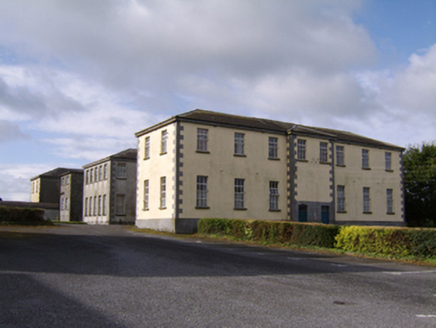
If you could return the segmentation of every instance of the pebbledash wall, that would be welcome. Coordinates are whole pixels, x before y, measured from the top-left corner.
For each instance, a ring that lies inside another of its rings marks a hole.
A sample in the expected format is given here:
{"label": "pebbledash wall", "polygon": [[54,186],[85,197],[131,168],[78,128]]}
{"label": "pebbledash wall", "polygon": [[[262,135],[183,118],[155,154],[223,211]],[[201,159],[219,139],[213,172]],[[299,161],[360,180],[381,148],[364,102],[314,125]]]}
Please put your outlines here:
{"label": "pebbledash wall", "polygon": [[404,225],[401,153],[403,148],[342,131],[309,127],[283,122],[225,114],[201,110],[197,110],[178,115],[135,134],[138,139],[136,221],[137,227],[184,233],[194,232],[199,219],[206,217],[244,219],[284,220],[346,224]]}

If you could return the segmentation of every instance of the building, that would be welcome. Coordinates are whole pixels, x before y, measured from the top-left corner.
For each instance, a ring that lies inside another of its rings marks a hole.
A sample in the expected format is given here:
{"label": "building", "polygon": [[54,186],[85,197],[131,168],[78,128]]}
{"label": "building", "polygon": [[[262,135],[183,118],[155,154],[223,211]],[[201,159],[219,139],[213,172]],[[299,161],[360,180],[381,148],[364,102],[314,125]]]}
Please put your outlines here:
{"label": "building", "polygon": [[57,168],[39,175],[31,179],[30,178],[31,184],[31,202],[44,203],[53,203],[59,205],[60,199],[60,176],[65,173],[72,169],[66,168]]}
{"label": "building", "polygon": [[135,220],[136,198],[137,149],[128,149],[121,152],[83,166],[84,172],[83,197],[83,221],[92,224],[134,224]]}
{"label": "building", "polygon": [[184,233],[194,232],[200,218],[220,218],[300,221],[338,224],[383,225],[404,225],[402,166],[402,148],[347,132],[263,119],[231,115],[201,110],[195,110],[174,117],[136,133],[138,140],[138,158],[136,226],[140,227]]}
{"label": "building", "polygon": [[83,170],[79,169],[71,169],[60,176],[60,218],[59,216],[60,221],[82,221],[83,195]]}

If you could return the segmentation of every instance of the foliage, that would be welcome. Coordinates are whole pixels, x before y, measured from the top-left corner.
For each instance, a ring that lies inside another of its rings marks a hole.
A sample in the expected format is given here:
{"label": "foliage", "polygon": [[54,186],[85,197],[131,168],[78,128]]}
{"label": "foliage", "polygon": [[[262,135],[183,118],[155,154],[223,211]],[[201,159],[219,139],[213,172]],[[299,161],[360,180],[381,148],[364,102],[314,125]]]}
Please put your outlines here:
{"label": "foliage", "polygon": [[0,224],[13,225],[52,225],[51,221],[47,220],[43,220],[44,210],[40,209],[32,208],[26,208],[12,207],[0,206]]}
{"label": "foliage", "polygon": [[424,143],[420,146],[412,146],[407,149],[403,156],[404,172],[405,202],[406,221],[408,226],[413,227],[436,227],[436,143]]}

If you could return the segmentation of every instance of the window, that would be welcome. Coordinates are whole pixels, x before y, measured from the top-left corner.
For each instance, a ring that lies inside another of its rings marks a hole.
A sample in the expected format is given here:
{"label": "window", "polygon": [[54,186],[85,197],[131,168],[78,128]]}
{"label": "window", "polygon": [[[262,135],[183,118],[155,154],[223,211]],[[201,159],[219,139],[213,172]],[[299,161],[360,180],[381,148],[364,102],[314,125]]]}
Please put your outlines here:
{"label": "window", "polygon": [[65,183],[64,177],[61,177],[61,185],[64,185]]}
{"label": "window", "polygon": [[369,150],[365,149],[362,149],[362,168],[367,169],[369,169]]}
{"label": "window", "polygon": [[392,214],[394,213],[393,206],[393,189],[386,189],[387,203],[387,212],[388,214]]}
{"label": "window", "polygon": [[365,213],[369,213],[371,212],[370,199],[370,188],[368,187],[364,187],[363,190],[363,212]]}
{"label": "window", "polygon": [[336,164],[339,166],[345,166],[344,155],[344,146],[336,146]]}
{"label": "window", "polygon": [[65,209],[68,210],[69,206],[69,199],[67,196],[65,199]]}
{"label": "window", "polygon": [[66,176],[66,185],[69,185],[69,180],[70,176]]}
{"label": "window", "polygon": [[107,171],[107,164],[104,164],[104,179],[106,180],[108,178]]}
{"label": "window", "polygon": [[161,177],[160,182],[160,208],[166,208],[166,177]]}
{"label": "window", "polygon": [[145,140],[145,159],[151,158],[150,157],[150,137],[146,137]]}
{"label": "window", "polygon": [[167,151],[167,141],[168,137],[167,130],[163,130],[161,134],[161,154],[165,154]]}
{"label": "window", "polygon": [[277,159],[278,157],[278,138],[274,137],[269,137],[268,142],[268,158],[273,159]]}
{"label": "window", "polygon": [[234,154],[237,155],[244,155],[244,134],[240,133],[235,133],[234,140]]}
{"label": "window", "polygon": [[306,140],[300,139],[298,139],[297,142],[297,159],[300,160],[306,160]]}
{"label": "window", "polygon": [[88,214],[88,198],[85,198],[84,214],[84,216],[87,216]]}
{"label": "window", "polygon": [[244,179],[235,179],[235,209],[244,209]]}
{"label": "window", "polygon": [[197,176],[197,192],[196,207],[205,208],[207,207],[207,185],[208,177],[206,176]]}
{"label": "window", "polygon": [[92,216],[92,197],[90,197],[89,200],[89,208],[88,215],[91,216]]}
{"label": "window", "polygon": [[124,163],[117,163],[117,178],[120,179],[125,179],[126,177],[126,164]]}
{"label": "window", "polygon": [[97,196],[94,196],[93,211],[93,215],[96,216],[97,214]]}
{"label": "window", "polygon": [[102,204],[103,210],[102,208],[103,212],[103,215],[106,215],[106,194],[104,194],[103,197],[103,206]]}
{"label": "window", "polygon": [[387,171],[391,171],[392,169],[392,154],[389,152],[385,152],[385,170]]}
{"label": "window", "polygon": [[100,164],[99,169],[99,180],[102,181],[103,179],[103,168]]}
{"label": "window", "polygon": [[116,197],[116,215],[124,215],[125,213],[125,195],[123,194],[117,194]]}
{"label": "window", "polygon": [[61,210],[63,210],[65,205],[64,206],[65,202],[65,199],[63,198],[61,198]]}
{"label": "window", "polygon": [[338,185],[337,188],[337,211],[340,212],[345,212],[345,186],[341,185]]}
{"label": "window", "polygon": [[90,169],[89,173],[90,171],[90,183],[94,182],[93,181],[93,169]]}
{"label": "window", "polygon": [[279,194],[278,185],[278,181],[270,181],[269,186],[269,209],[274,211],[275,210],[279,210],[278,204]]}
{"label": "window", "polygon": [[320,142],[320,162],[325,163],[329,162],[328,161],[328,146],[327,142]]}
{"label": "window", "polygon": [[89,170],[86,170],[85,175],[85,184],[89,184]]}
{"label": "window", "polygon": [[144,193],[143,208],[144,210],[148,210],[149,208],[149,180],[144,180]]}
{"label": "window", "polygon": [[98,215],[101,216],[102,214],[102,197],[100,194],[98,197]]}
{"label": "window", "polygon": [[208,130],[206,129],[197,128],[197,151],[203,152],[207,152],[208,150]]}

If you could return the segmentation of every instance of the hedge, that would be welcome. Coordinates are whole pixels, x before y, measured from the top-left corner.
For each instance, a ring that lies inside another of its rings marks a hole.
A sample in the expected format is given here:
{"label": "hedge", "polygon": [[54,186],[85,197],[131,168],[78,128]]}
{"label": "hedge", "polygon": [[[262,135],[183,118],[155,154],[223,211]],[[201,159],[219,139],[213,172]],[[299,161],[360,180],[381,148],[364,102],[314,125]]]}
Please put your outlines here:
{"label": "hedge", "polygon": [[52,225],[51,221],[47,220],[44,220],[44,209],[28,208],[14,207],[0,206],[0,224],[7,225]]}
{"label": "hedge", "polygon": [[252,241],[270,244],[305,246],[313,246],[387,257],[409,257],[421,259],[436,259],[436,229],[378,227],[356,226],[342,226],[307,223],[268,221],[263,221],[224,219],[206,219],[199,220],[198,229],[199,234],[210,234],[229,237],[236,240]]}

